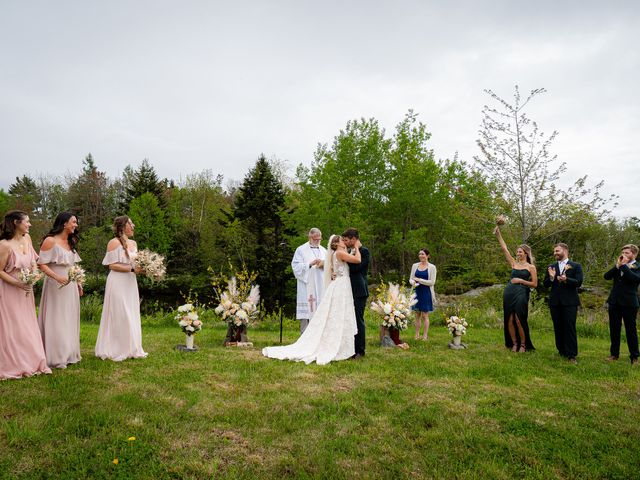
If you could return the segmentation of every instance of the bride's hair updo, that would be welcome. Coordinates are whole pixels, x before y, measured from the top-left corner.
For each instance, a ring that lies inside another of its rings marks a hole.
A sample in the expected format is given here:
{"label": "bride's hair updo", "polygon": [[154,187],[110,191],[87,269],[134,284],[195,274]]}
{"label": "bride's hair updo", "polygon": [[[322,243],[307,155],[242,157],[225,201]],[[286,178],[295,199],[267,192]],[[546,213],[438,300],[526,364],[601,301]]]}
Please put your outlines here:
{"label": "bride's hair updo", "polygon": [[334,251],[337,250],[338,245],[341,239],[341,236],[339,235],[334,235],[331,239],[330,246],[329,244],[330,249]]}

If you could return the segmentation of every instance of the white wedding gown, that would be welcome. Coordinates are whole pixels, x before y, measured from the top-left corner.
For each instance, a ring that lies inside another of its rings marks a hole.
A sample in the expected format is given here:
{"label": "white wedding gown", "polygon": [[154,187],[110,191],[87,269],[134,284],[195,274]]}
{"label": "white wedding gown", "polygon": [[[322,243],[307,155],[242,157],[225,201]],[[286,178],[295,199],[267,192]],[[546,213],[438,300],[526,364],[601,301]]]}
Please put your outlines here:
{"label": "white wedding gown", "polygon": [[322,300],[304,332],[295,343],[285,346],[267,347],[262,350],[263,356],[284,360],[302,361],[307,364],[315,362],[320,365],[327,364],[332,361],[346,360],[355,354],[354,340],[357,330],[352,291],[350,282],[348,265],[336,258],[334,252],[331,256],[332,265],[336,278],[330,282],[326,289]]}

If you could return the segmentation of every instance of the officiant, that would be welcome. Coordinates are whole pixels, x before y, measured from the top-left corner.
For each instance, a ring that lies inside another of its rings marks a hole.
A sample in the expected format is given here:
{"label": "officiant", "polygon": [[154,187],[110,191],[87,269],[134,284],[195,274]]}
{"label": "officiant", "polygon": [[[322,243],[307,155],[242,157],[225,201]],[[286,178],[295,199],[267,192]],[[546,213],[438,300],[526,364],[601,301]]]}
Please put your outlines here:
{"label": "officiant", "polygon": [[308,241],[296,249],[291,265],[295,277],[297,281],[297,296],[296,317],[300,322],[300,330],[302,334],[307,326],[321,300],[324,291],[323,278],[324,261],[326,253],[326,249],[320,245],[322,238],[322,232],[317,228],[311,228],[308,233]]}

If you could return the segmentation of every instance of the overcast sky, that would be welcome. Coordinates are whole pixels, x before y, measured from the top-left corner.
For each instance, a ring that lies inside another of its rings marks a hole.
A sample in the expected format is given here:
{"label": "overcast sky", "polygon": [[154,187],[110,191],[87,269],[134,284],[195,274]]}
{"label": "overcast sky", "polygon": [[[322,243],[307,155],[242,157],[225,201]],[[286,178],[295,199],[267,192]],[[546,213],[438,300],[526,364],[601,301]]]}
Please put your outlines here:
{"label": "overcast sky", "polygon": [[147,157],[162,177],[177,179],[206,168],[229,179],[242,180],[261,152],[295,164],[310,164],[318,142],[330,142],[349,119],[375,116],[390,134],[409,108],[415,110],[432,134],[431,145],[438,159],[452,158],[457,151],[461,160],[470,161],[479,152],[475,143],[483,105],[490,100],[482,90],[489,88],[508,99],[517,83],[523,92],[542,86],[548,90],[527,110],[545,132],[560,131],[551,151],[567,164],[566,184],[587,173],[592,181],[605,180],[605,192],[620,195],[616,216],[638,215],[640,168],[636,143],[640,137],[640,12],[636,2],[404,1],[194,1],[0,0],[0,187],[6,189],[16,176],[25,174],[78,172],[85,155],[91,151],[99,168],[114,178],[129,164],[136,166]]}

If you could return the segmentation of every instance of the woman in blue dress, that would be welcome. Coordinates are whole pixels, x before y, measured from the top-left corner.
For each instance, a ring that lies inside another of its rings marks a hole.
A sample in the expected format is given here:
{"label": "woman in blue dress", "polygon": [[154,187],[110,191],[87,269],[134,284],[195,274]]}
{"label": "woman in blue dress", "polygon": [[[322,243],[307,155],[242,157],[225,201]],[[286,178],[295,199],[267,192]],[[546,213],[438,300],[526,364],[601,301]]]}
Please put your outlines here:
{"label": "woman in blue dress", "polygon": [[504,328],[505,346],[515,352],[523,353],[534,348],[530,338],[528,322],[528,305],[531,288],[536,288],[538,283],[537,272],[529,245],[522,244],[517,247],[515,260],[511,255],[501,234],[500,227],[496,226],[494,233],[498,239],[502,250],[511,269],[510,281],[505,288],[503,294]]}
{"label": "woman in blue dress", "polygon": [[416,312],[415,331],[415,339],[419,340],[422,320],[424,320],[423,340],[428,340],[429,318],[429,313],[434,310],[435,300],[435,296],[434,285],[436,280],[437,270],[435,266],[429,262],[430,254],[429,250],[425,248],[419,251],[418,256],[420,261],[412,265],[410,277],[410,283],[415,289],[417,298],[417,302],[412,308]]}

